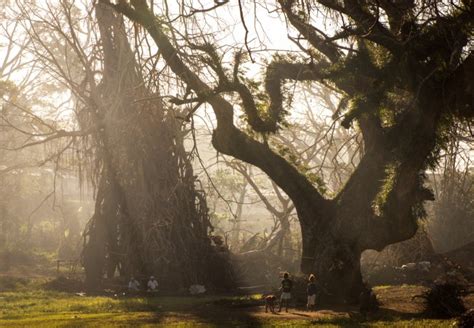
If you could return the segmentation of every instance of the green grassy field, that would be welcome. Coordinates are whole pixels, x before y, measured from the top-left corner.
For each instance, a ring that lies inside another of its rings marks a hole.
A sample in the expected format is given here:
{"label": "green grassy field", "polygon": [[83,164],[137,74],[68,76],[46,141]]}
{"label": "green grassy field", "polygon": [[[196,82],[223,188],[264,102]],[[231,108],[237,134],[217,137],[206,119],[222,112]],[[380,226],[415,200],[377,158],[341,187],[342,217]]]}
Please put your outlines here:
{"label": "green grassy field", "polygon": [[198,297],[129,297],[123,298],[99,296],[83,296],[53,291],[47,291],[40,288],[20,288],[16,291],[0,292],[0,327],[175,327],[307,327],[311,326],[336,327],[452,327],[454,320],[425,320],[415,313],[401,313],[383,309],[376,317],[366,320],[355,312],[326,310],[314,312],[290,309],[289,314],[265,314],[263,307],[257,306],[242,308],[235,308],[221,305],[223,297],[214,296]]}

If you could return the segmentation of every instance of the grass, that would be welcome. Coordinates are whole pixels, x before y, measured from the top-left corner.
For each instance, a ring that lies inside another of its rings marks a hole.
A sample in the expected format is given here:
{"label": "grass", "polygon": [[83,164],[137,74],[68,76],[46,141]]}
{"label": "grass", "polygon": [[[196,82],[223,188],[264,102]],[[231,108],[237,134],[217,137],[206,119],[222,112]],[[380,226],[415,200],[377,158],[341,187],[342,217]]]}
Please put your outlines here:
{"label": "grass", "polygon": [[231,306],[242,301],[256,299],[260,295],[255,295],[249,298],[235,297],[226,298],[229,302],[222,302],[222,297],[217,296],[195,297],[129,297],[83,296],[53,291],[48,291],[35,287],[28,288],[23,287],[16,291],[0,292],[0,327],[191,327],[308,327],[312,326],[327,327],[452,327],[454,320],[429,320],[416,315],[409,315],[387,310],[368,320],[353,312],[340,312],[321,311],[316,314],[302,311],[290,311],[290,315],[282,314],[278,315],[266,314],[261,307],[237,308]]}

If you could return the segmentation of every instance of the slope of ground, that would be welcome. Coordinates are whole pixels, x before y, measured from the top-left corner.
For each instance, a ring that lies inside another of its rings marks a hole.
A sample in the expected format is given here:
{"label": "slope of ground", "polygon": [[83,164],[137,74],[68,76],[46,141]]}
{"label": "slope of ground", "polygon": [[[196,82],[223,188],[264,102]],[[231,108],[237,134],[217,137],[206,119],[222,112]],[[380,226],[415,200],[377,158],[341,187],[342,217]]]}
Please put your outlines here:
{"label": "slope of ground", "polygon": [[[265,313],[263,305],[256,305],[255,298],[213,296],[197,297],[171,297],[159,296],[153,297],[87,296],[43,290],[39,288],[20,288],[19,290],[0,293],[0,327],[154,327],[158,326],[169,327],[303,327],[315,325],[325,327],[452,327],[454,320],[436,320],[423,318],[421,300],[412,297],[423,293],[424,287],[418,286],[392,286],[375,288],[381,304],[381,311],[364,319],[354,307],[325,308],[310,312],[300,309],[292,309],[287,313],[283,312],[275,314]],[[469,307],[474,307],[474,298],[472,294],[466,299]]]}

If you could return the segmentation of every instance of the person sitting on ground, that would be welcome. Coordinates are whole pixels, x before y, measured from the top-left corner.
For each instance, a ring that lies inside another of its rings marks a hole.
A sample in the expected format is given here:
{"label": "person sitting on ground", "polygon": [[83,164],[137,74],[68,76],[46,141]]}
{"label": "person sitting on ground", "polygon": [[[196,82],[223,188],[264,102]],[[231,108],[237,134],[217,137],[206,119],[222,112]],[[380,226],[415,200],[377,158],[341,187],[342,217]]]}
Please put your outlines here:
{"label": "person sitting on ground", "polygon": [[134,292],[140,291],[139,290],[140,284],[132,275],[131,277],[128,286],[129,291]]}
{"label": "person sitting on ground", "polygon": [[307,287],[307,308],[308,310],[314,308],[316,301],[316,294],[317,290],[316,286],[315,281],[316,280],[315,275],[311,274],[310,273],[309,280]]}
{"label": "person sitting on ground", "polygon": [[154,276],[150,276],[149,280],[147,284],[147,291],[150,292],[157,292],[158,290],[158,283]]}
{"label": "person sitting on ground", "polygon": [[289,275],[287,272],[284,274],[284,278],[281,282],[281,288],[282,292],[281,297],[279,308],[279,312],[281,312],[281,310],[284,303],[286,307],[286,312],[288,312],[288,308],[291,297],[291,291],[293,286],[293,282],[289,279]]}

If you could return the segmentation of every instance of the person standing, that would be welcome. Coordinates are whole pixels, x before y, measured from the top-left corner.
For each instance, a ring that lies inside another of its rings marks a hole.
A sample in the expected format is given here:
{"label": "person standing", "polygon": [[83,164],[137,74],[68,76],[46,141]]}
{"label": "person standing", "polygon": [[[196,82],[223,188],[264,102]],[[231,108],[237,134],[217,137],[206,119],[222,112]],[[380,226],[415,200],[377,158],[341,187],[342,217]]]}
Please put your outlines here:
{"label": "person standing", "polygon": [[282,312],[281,311],[283,304],[285,304],[286,310],[288,313],[288,309],[289,303],[291,299],[291,291],[293,286],[293,282],[289,279],[289,275],[287,272],[284,274],[284,278],[281,282],[281,288],[282,292],[281,297],[279,308],[279,312]]}
{"label": "person standing", "polygon": [[308,281],[307,290],[307,308],[308,310],[313,309],[316,303],[316,296],[317,290],[315,281],[316,279],[313,273],[309,277]]}

